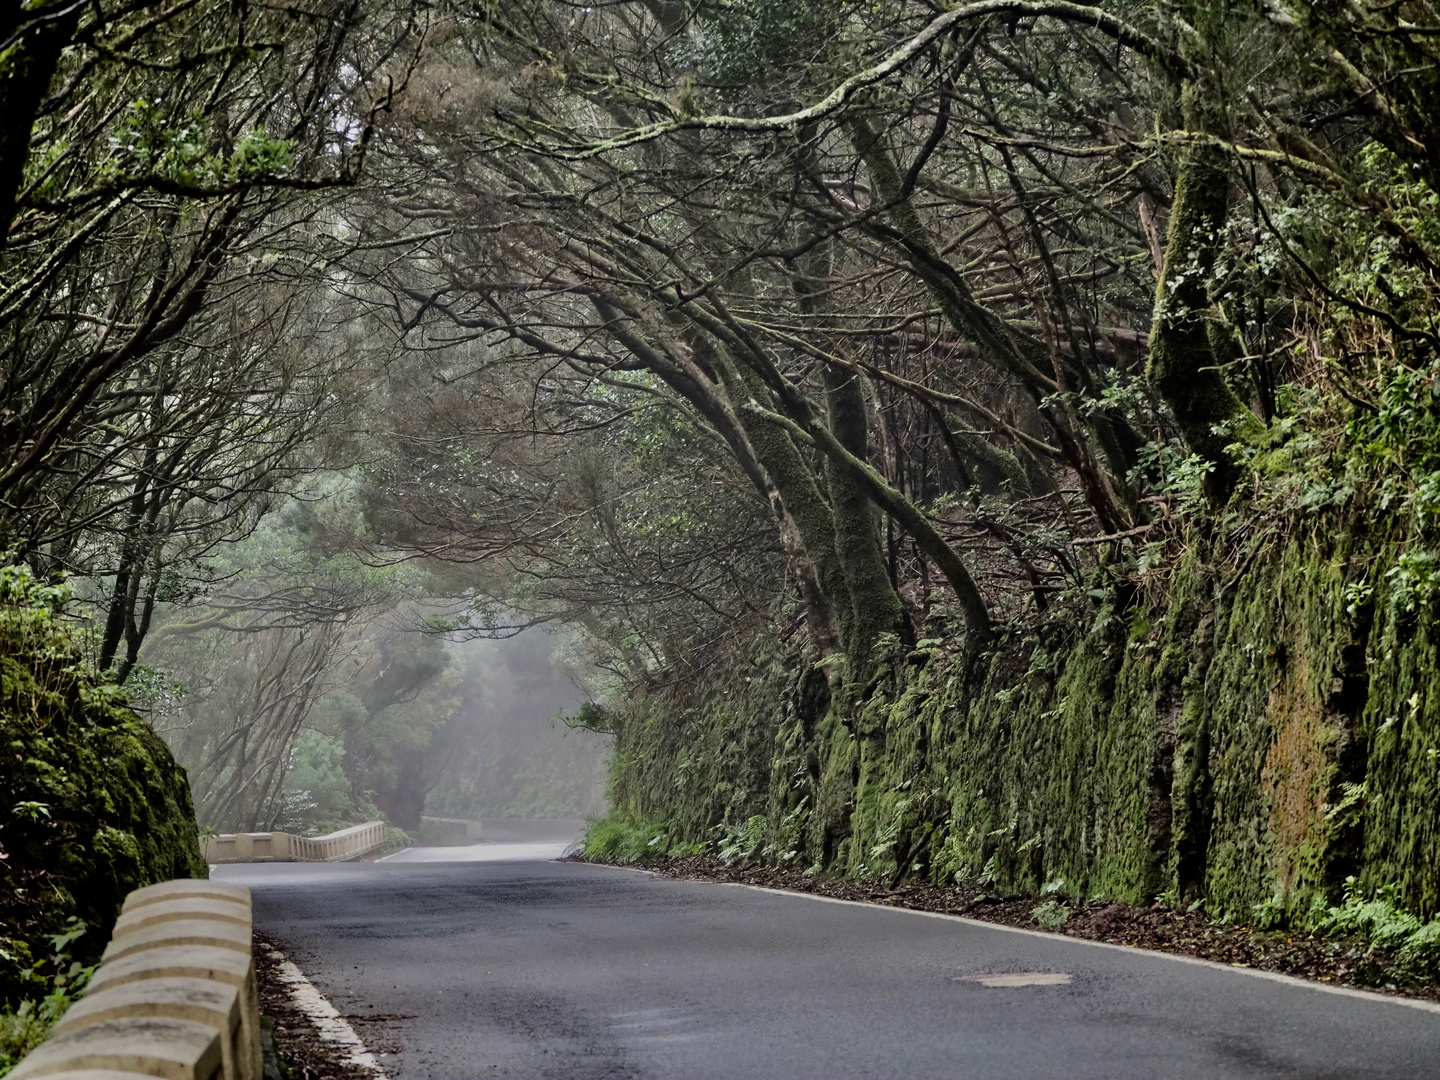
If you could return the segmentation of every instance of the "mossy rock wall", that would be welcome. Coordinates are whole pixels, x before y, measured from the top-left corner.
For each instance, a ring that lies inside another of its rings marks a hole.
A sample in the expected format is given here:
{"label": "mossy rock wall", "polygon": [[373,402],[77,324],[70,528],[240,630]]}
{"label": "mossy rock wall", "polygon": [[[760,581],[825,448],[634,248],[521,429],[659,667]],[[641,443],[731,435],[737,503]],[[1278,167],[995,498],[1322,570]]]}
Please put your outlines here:
{"label": "mossy rock wall", "polygon": [[0,999],[10,1001],[34,995],[38,984],[25,978],[25,970],[50,958],[47,936],[62,931],[73,916],[84,920],[90,930],[69,949],[72,957],[89,963],[99,957],[127,892],[153,882],[186,877],[206,877],[186,774],[151,727],[127,707],[117,689],[96,678],[83,661],[57,613],[64,592],[37,585],[22,572],[8,567],[0,578],[0,852]]}
{"label": "mossy rock wall", "polygon": [[969,660],[946,648],[893,656],[890,677],[865,701],[835,699],[804,648],[754,640],[685,688],[635,700],[620,726],[613,787],[615,803],[633,814],[668,821],[677,840],[709,840],[718,825],[765,817],[770,855],[842,873],[889,877],[992,876],[1001,887],[1034,888],[1063,880],[1062,892],[1146,902],[1163,893],[1184,902],[1204,898],[1212,912],[1247,916],[1258,903],[1304,908],[1354,874],[1367,886],[1396,885],[1410,908],[1430,916],[1440,903],[1440,705],[1433,611],[1404,612],[1387,589],[1388,562],[1318,528],[1258,549],[1239,564],[1211,564],[1192,553],[1157,596],[1110,599],[1066,611],[1026,638],[1010,637],[981,659]]}

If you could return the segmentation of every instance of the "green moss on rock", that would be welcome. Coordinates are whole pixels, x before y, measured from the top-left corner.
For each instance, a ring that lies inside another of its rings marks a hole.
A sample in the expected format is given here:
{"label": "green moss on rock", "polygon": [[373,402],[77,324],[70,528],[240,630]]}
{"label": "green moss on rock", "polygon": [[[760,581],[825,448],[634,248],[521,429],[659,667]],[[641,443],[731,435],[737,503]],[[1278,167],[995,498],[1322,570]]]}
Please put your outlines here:
{"label": "green moss on rock", "polygon": [[70,950],[80,960],[97,959],[128,891],[171,878],[206,877],[186,775],[157,734],[128,707],[119,689],[96,676],[82,657],[61,616],[66,590],[37,583],[23,568],[0,568],[0,855],[0,1000],[13,1001],[33,992],[26,971],[50,953],[43,937],[61,931],[72,917],[81,918],[91,929]]}
{"label": "green moss on rock", "polygon": [[760,639],[712,665],[699,681],[637,701],[621,718],[613,790],[625,811],[666,823],[677,840],[704,841],[715,827],[765,815],[774,848],[829,872],[888,878],[986,876],[1002,886],[1033,889],[1063,879],[1063,892],[1146,903],[1157,895],[1206,900],[1209,912],[1247,918],[1257,906],[1297,914],[1338,893],[1351,874],[1368,890],[1393,884],[1399,903],[1424,917],[1440,907],[1440,671],[1435,610],[1412,611],[1387,595],[1387,571],[1399,553],[1379,541],[1365,549],[1338,522],[1316,522],[1281,538],[1269,537],[1244,559],[1208,561],[1199,542],[1154,597],[1069,608],[1026,637],[1010,636],[979,660],[937,649],[896,660],[869,700],[831,700],[808,652]]}

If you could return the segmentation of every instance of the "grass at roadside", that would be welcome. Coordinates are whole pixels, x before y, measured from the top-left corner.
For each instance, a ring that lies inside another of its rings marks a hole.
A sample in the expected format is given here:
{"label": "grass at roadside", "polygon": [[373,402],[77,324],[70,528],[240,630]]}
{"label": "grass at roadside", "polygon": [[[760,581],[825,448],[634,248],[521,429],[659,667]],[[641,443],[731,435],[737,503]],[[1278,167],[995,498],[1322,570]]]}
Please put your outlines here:
{"label": "grass at roadside", "polygon": [[706,845],[673,843],[666,825],[620,812],[613,812],[603,817],[590,821],[585,834],[577,845],[576,854],[591,861],[628,865],[644,861],[697,856],[705,854]]}

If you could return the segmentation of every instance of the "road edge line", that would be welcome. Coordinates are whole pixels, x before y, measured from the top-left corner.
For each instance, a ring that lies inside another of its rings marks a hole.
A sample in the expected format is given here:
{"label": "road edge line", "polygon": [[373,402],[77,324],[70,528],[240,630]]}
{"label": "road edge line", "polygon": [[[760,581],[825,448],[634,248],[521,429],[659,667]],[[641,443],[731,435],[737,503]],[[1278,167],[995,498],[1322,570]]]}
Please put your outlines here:
{"label": "road edge line", "polygon": [[1393,996],[1356,988],[1332,985],[1289,975],[1137,946],[1124,945],[1030,929],[953,914],[832,897],[799,891],[738,882],[711,881],[699,878],[674,878],[656,871],[602,863],[581,863],[601,867],[651,875],[662,880],[740,888],[816,901],[860,907],[865,909],[946,920],[979,928],[1019,934],[1055,942],[1070,943],[1173,961],[1295,986],[1315,991],[1405,1007],[1440,1014],[1440,1003],[1399,996]]}
{"label": "road edge line", "polygon": [[287,985],[296,1008],[306,1016],[316,1028],[320,1039],[340,1048],[344,1053],[347,1064],[370,1072],[376,1080],[389,1080],[373,1052],[369,1051],[351,1026],[332,1004],[285,954],[272,947],[268,951],[277,964],[279,980]]}
{"label": "road edge line", "polygon": [[1356,998],[1440,1014],[1440,1003],[1398,996],[1393,996],[1355,988],[1332,985],[1285,974],[1236,965],[1180,954],[1034,930],[957,915],[825,896],[793,890],[773,888],[737,882],[703,882],[699,883],[721,885],[818,901],[946,920],[980,928],[1019,934],[1055,942],[1069,943],[1148,956],[1281,983],[1320,992]]}

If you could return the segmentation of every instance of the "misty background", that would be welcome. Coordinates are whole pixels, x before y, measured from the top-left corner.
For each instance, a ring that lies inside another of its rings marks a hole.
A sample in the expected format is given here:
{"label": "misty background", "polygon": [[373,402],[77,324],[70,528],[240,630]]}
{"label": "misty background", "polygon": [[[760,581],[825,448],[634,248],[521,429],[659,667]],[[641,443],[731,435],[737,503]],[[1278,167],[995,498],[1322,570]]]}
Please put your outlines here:
{"label": "misty background", "polygon": [[[396,598],[396,580],[388,579],[373,610],[353,618],[358,586],[353,563],[344,567],[345,617],[323,616],[324,582],[311,576],[305,589],[284,576],[272,578],[237,601],[216,593],[199,618],[173,615],[157,631],[133,680],[152,721],[189,772],[200,825],[220,831],[279,829],[313,835],[379,816],[409,833],[419,829],[422,816],[465,818],[578,818],[603,813],[609,737],[565,723],[590,699],[582,651],[567,634],[536,626],[505,638],[460,640],[436,630],[418,605]],[[254,578],[254,550],[242,553],[246,578]]]}
{"label": "misty background", "polygon": [[426,803],[426,812],[435,816],[474,817],[578,817],[602,814],[610,737],[556,722],[557,712],[572,715],[588,700],[566,671],[569,644],[563,637],[536,628],[511,639],[473,641],[449,646],[459,668],[460,760],[442,772]]}

